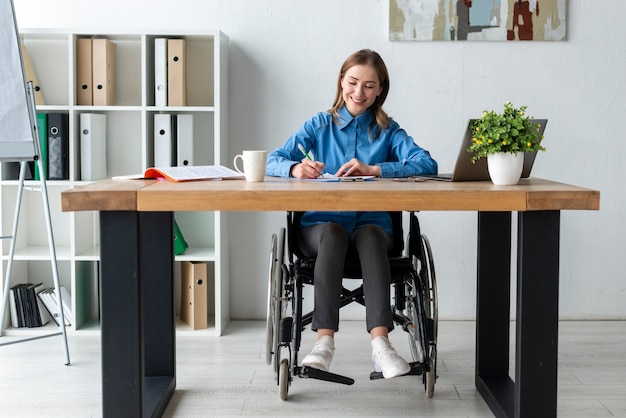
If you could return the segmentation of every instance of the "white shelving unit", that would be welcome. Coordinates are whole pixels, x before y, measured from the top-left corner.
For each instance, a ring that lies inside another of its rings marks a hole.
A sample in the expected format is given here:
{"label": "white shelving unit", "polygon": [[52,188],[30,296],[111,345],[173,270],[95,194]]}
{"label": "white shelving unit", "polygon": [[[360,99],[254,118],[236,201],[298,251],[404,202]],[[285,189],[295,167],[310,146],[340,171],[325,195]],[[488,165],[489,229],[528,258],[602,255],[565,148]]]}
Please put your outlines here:
{"label": "white shelving unit", "polygon": [[[228,53],[228,37],[219,31],[175,32],[101,32],[20,28],[20,36],[26,46],[46,104],[37,106],[37,113],[67,113],[69,120],[69,180],[47,180],[61,285],[69,289],[72,299],[72,324],[67,333],[99,333],[99,225],[97,212],[61,212],[60,192],[85,183],[80,178],[80,144],[79,121],[82,112],[107,114],[107,177],[139,173],[153,165],[153,117],[157,113],[192,114],[194,123],[194,165],[218,164],[227,165]],[[220,335],[229,321],[228,250],[225,214],[218,212],[176,212],[175,218],[189,246],[185,253],[175,257],[177,312],[180,292],[180,261],[207,262],[209,326],[206,330],[193,330],[180,320],[176,333],[190,335]],[[76,104],[76,39],[84,37],[104,37],[116,43],[116,101],[112,106],[82,106]],[[39,194],[25,192],[23,200],[16,246],[12,284],[27,282],[53,286],[43,207]],[[187,105],[182,107],[154,106],[154,38],[185,38],[187,50]],[[10,235],[18,185],[16,163],[3,163],[0,167],[0,227],[3,235]],[[48,332],[53,323],[41,328],[12,328],[7,311],[5,327],[5,335],[29,335]],[[9,250],[8,243],[3,243],[1,272],[4,279]],[[37,185],[34,181],[26,181],[26,185]]]}

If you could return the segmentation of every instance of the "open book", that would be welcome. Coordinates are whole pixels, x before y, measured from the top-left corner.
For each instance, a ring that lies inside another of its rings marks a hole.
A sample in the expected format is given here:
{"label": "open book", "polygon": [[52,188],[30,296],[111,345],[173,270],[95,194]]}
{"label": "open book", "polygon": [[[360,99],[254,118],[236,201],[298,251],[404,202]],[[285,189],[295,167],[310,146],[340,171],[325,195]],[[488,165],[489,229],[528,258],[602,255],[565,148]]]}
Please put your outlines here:
{"label": "open book", "polygon": [[242,174],[227,167],[219,165],[209,165],[205,166],[185,166],[163,167],[152,167],[145,170],[143,174],[124,176],[118,176],[112,178],[114,179],[134,179],[163,178],[175,182],[191,181],[198,180],[242,179],[245,178]]}

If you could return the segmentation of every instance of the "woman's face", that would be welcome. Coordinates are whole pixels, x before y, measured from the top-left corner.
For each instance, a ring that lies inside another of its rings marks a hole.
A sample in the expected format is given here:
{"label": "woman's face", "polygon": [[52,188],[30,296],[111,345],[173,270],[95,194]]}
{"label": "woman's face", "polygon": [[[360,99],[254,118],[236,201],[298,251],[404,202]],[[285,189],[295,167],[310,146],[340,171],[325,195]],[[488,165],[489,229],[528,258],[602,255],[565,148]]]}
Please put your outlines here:
{"label": "woman's face", "polygon": [[347,109],[352,116],[357,116],[365,112],[374,102],[377,96],[383,91],[377,73],[373,67],[366,65],[356,65],[349,68],[345,73],[341,81],[342,95],[344,101]]}

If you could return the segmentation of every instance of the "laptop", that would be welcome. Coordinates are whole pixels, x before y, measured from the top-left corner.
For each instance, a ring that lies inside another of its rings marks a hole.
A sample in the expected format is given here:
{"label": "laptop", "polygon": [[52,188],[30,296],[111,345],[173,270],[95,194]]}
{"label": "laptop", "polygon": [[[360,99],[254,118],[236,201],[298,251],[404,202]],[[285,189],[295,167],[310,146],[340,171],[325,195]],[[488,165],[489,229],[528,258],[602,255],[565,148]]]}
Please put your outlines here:
{"label": "laptop", "polygon": [[[486,158],[478,159],[474,164],[472,161],[472,153],[466,151],[471,145],[472,138],[471,125],[475,119],[471,119],[468,123],[462,143],[458,154],[453,173],[442,173],[434,175],[426,175],[418,177],[436,180],[457,182],[470,181],[489,181],[490,179],[488,171]],[[536,150],[535,152],[525,153],[522,173],[521,178],[528,178],[536,157]],[[540,124],[540,135],[543,135],[548,119],[530,119],[531,123],[536,124]]]}

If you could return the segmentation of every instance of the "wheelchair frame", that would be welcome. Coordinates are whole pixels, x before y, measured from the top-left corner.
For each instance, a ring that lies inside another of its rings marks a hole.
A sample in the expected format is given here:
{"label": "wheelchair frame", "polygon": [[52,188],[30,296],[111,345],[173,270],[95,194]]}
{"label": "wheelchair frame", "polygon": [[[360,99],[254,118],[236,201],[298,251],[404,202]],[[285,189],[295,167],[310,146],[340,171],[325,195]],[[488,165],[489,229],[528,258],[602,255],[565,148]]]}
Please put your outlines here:
{"label": "wheelchair frame", "polygon": [[[287,400],[289,387],[294,376],[311,378],[350,385],[354,383],[354,379],[297,364],[301,340],[301,333],[312,320],[312,312],[303,314],[302,300],[303,284],[312,284],[314,260],[294,254],[292,245],[286,245],[286,231],[292,240],[295,212],[287,212],[288,230],[281,228],[278,234],[273,234],[270,243],[269,278],[267,304],[266,343],[266,361],[269,366],[273,364],[281,400]],[[397,265],[395,273],[392,265],[392,293],[394,302],[391,306],[394,323],[407,333],[412,359],[409,375],[421,375],[426,397],[433,397],[436,379],[438,319],[438,307],[435,270],[431,248],[428,238],[421,233],[418,219],[414,212],[409,212],[409,232],[406,246],[401,235],[402,242],[397,244],[404,248],[404,254],[390,257],[390,263]],[[342,286],[341,307],[353,302],[365,305],[361,286],[353,290],[349,290]],[[369,375],[371,380],[383,378],[381,372],[373,372]],[[356,276],[345,274],[345,278],[355,278]],[[394,231],[399,229],[394,224]]]}

